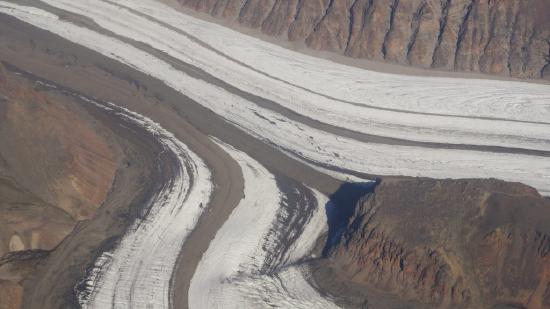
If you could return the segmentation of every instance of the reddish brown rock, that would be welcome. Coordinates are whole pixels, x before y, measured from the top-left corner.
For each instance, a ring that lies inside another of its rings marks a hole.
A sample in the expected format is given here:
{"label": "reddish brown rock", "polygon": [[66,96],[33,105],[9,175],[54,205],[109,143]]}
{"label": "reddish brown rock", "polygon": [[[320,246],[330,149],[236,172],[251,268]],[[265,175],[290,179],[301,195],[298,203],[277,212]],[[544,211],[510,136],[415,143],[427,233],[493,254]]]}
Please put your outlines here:
{"label": "reddish brown rock", "polygon": [[7,72],[0,64],[0,276],[0,309],[19,309],[23,300],[23,286],[49,252],[56,249],[73,230],[79,221],[91,219],[107,197],[115,176],[121,151],[109,136],[108,132],[80,107],[66,97],[53,98],[35,88],[44,87]]}
{"label": "reddish brown rock", "polygon": [[92,119],[71,105],[50,100],[43,94],[33,90],[32,86],[5,76],[0,81],[0,91],[6,98],[0,114],[0,156],[5,165],[0,171],[0,175],[14,179],[22,187],[32,192],[44,201],[61,209],[73,217],[75,221],[89,219],[105,199],[115,175],[117,164],[114,150],[97,130]]}
{"label": "reddish brown rock", "polygon": [[316,0],[179,0],[182,4],[210,14],[236,20],[247,27],[256,28],[267,34],[286,37],[293,41],[303,41],[311,48],[337,52],[353,57],[364,58],[429,68],[487,73],[525,78],[550,78],[550,0],[456,0],[344,0],[338,1]]}
{"label": "reddish brown rock", "polygon": [[290,24],[288,32],[288,38],[292,41],[296,41],[305,40],[314,30],[317,24],[321,21],[322,17],[326,12],[325,1],[323,0],[303,0],[298,3],[296,10],[296,14],[294,18],[294,21]]}
{"label": "reddish brown rock", "polygon": [[341,278],[340,283],[358,286],[366,291],[382,291],[405,304],[422,304],[430,308],[491,308],[504,305],[516,308],[550,308],[550,200],[542,198],[533,188],[517,183],[510,183],[494,180],[443,180],[414,179],[383,181],[372,193],[363,198],[348,222],[339,242],[328,252],[328,262]]}
{"label": "reddish brown rock", "polygon": [[0,280],[0,309],[17,309],[21,307],[23,290],[21,286],[10,281]]}
{"label": "reddish brown rock", "polygon": [[309,47],[316,49],[320,49],[332,51],[343,51],[347,46],[350,26],[350,1],[333,1],[322,17],[319,22],[315,27],[313,32],[306,38],[306,42]]}
{"label": "reddish brown rock", "polygon": [[270,13],[262,23],[262,32],[272,35],[277,36],[285,35],[293,21],[296,14],[298,0],[276,0]]}
{"label": "reddish brown rock", "polygon": [[271,11],[273,7],[275,0],[259,0],[255,1],[245,1],[245,3],[240,10],[238,19],[241,24],[253,28],[260,28],[263,22]]}

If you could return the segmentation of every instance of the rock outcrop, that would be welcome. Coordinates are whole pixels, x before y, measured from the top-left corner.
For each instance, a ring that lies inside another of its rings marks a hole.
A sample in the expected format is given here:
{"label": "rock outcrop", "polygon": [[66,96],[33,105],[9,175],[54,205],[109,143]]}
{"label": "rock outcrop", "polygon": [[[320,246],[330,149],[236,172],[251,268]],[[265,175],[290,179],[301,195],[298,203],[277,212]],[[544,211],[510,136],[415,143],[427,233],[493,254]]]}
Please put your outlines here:
{"label": "rock outcrop", "polygon": [[116,173],[120,151],[108,138],[108,133],[80,107],[68,103],[66,98],[52,99],[43,92],[36,91],[35,87],[41,87],[10,73],[0,65],[0,309],[15,309],[21,306],[23,294],[23,283],[33,272],[38,264],[71,233],[79,221],[92,218],[107,196]]}
{"label": "rock outcrop", "polygon": [[353,57],[370,59],[427,68],[487,73],[524,78],[550,78],[550,0],[355,0],[178,0],[181,4],[217,17],[238,21],[241,25],[258,29],[264,33],[293,41],[304,41],[310,48],[337,52]]}
{"label": "rock outcrop", "polygon": [[99,131],[91,117],[73,105],[66,102],[67,98],[60,98],[56,101],[47,98],[44,94],[34,90],[32,86],[3,74],[0,78],[0,91],[6,99],[0,108],[0,157],[4,167],[0,169],[0,175],[11,178],[46,202],[56,206],[70,215],[75,221],[89,219],[104,200],[110,188],[116,169],[116,160],[114,151],[104,136]]}
{"label": "rock outcrop", "polygon": [[[401,305],[422,304],[430,308],[550,308],[550,219],[550,200],[542,198],[533,188],[517,183],[511,183],[495,180],[445,180],[413,179],[409,180],[385,180],[359,202],[354,214],[350,218],[337,243],[327,253],[328,264],[340,278],[340,282],[357,288],[377,297],[398,299]],[[365,303],[376,303],[381,301],[366,298]]]}

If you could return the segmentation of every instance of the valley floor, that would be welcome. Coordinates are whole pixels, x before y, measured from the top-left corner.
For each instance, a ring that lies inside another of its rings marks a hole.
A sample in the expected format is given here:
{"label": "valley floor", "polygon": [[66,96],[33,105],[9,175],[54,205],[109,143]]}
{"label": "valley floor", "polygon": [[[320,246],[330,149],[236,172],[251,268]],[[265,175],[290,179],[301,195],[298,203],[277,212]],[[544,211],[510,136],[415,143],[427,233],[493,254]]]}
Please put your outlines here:
{"label": "valley floor", "polygon": [[[50,91],[63,89],[88,101],[96,100],[104,112],[137,124],[141,135],[151,135],[160,144],[169,167],[161,168],[164,186],[153,188],[149,199],[141,205],[149,211],[134,221],[127,233],[95,261],[95,269],[79,277],[73,272],[64,277],[68,285],[83,280],[88,283],[81,290],[80,304],[91,308],[120,307],[190,308],[258,305],[265,308],[280,302],[294,307],[335,306],[331,299],[320,295],[301,262],[319,253],[315,242],[322,235],[328,198],[347,181],[372,182],[376,177],[495,178],[526,183],[544,194],[550,194],[550,89],[548,85],[506,81],[403,75],[369,71],[298,53],[177,11],[152,0],[43,0],[39,1],[0,1],[0,60],[35,82],[52,85]],[[25,308],[54,308],[67,301],[66,291],[51,291],[59,278],[50,274],[68,266],[52,259],[47,271],[36,276],[36,286],[26,285]],[[77,236],[66,239],[65,248],[76,246]],[[91,263],[82,260],[71,266],[83,269]]]}

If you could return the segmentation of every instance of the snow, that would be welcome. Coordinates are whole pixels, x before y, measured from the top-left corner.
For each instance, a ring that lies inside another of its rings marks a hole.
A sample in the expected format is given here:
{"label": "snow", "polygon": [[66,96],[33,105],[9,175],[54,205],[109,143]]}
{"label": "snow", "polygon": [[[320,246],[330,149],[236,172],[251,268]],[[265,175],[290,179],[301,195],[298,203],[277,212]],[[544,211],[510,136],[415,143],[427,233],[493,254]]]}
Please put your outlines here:
{"label": "snow", "polygon": [[82,308],[168,308],[169,300],[169,283],[177,257],[186,238],[193,229],[198,219],[208,204],[212,190],[210,172],[204,162],[185,145],[153,121],[143,116],[113,105],[106,106],[98,105],[100,107],[142,127],[155,137],[164,146],[164,151],[171,152],[177,160],[173,178],[156,193],[149,202],[147,216],[134,222],[112,252],[105,252],[96,260],[93,269],[85,280],[86,290],[76,293]]}
{"label": "snow", "polygon": [[[217,143],[241,166],[244,179],[244,197],[215,236],[200,262],[192,279],[189,291],[189,305],[190,309],[201,308],[269,308],[273,305],[285,308],[335,308],[334,304],[324,298],[310,286],[303,276],[308,272],[300,267],[286,267],[276,274],[272,275],[262,274],[260,270],[266,258],[272,252],[268,233],[273,224],[277,230],[276,214],[281,210],[281,195],[273,175],[261,165],[244,153],[226,144]],[[288,254],[289,265],[310,253],[316,240],[325,226],[326,219],[322,207],[317,207],[315,213],[309,221],[300,237],[291,247]],[[327,198],[316,192],[317,205],[324,205]]]}
{"label": "snow", "polygon": [[[369,71],[339,64],[330,61],[304,55],[231,30],[222,26],[179,13],[165,5],[153,0],[116,0],[112,2],[125,5],[148,15],[158,17],[162,21],[191,33],[216,49],[228,55],[239,55],[238,60],[268,74],[319,93],[364,105],[371,104],[375,106],[422,112],[476,116],[497,117],[512,119],[549,122],[549,94],[546,86],[523,83],[473,79],[407,76]],[[265,61],[267,56],[271,61]]]}
{"label": "snow", "polygon": [[[292,156],[327,165],[374,174],[422,176],[438,178],[448,178],[493,177],[511,181],[519,181],[533,186],[544,194],[550,193],[550,159],[543,157],[526,155],[477,151],[437,149],[407,146],[400,146],[361,142],[312,128],[257,105],[208,82],[194,78],[176,69],[167,63],[130,45],[117,40],[44,14],[37,14],[39,10],[0,1],[3,6],[0,10],[43,29],[50,31],[128,65],[163,81],[168,85],[213,111],[251,135],[278,147]],[[519,91],[540,85],[513,83]],[[388,92],[395,90],[391,83],[381,88]],[[452,79],[454,83],[472,83],[468,80]],[[278,58],[274,56],[264,61],[271,63]],[[131,2],[137,6],[144,2],[140,1]],[[510,86],[509,82],[499,82],[506,86]],[[527,111],[523,109],[524,116],[528,117]],[[341,75],[334,74],[335,81]],[[314,80],[316,76],[310,76],[308,80]],[[232,32],[238,39],[240,34]],[[156,37],[163,37],[157,32]],[[537,110],[535,103],[532,107]]]}
{"label": "snow", "polygon": [[[150,17],[146,19],[105,1],[77,0],[44,0],[48,4],[89,17],[103,27],[119,35],[143,42],[173,57],[196,66],[239,89],[271,100],[297,113],[325,123],[364,133],[422,141],[515,147],[550,151],[550,86],[517,82],[405,76],[367,71],[296,53],[216,25],[181,14],[155,1],[143,0],[117,0],[112,2],[133,8]],[[162,60],[127,43],[73,24],[41,9],[0,1],[0,11],[86,47],[160,80],[256,138],[282,150],[290,156],[324,171],[319,165],[375,174],[421,176],[444,178],[492,177],[527,183],[545,194],[550,194],[550,160],[545,157],[520,154],[401,146],[363,142],[314,128],[256,104],[211,83],[188,75]],[[281,207],[281,193],[272,174],[243,152],[224,144],[223,148],[241,165],[245,182],[245,196],[212,241],[193,278],[189,294],[190,308],[230,307],[237,308],[275,305],[296,308],[332,308],[335,304],[321,296],[307,282],[307,269],[293,265],[308,254],[325,226],[324,211],[319,207],[287,254],[287,265],[272,275],[262,274],[259,270],[271,247],[266,235]],[[82,305],[87,308],[121,307],[144,308],[168,308],[170,277],[181,246],[207,204],[213,189],[209,172],[203,161],[172,135],[148,118],[111,105],[108,110],[140,125],[158,138],[178,158],[179,164],[173,180],[150,200],[151,211],[145,220],[136,222],[114,251],[101,255],[87,279],[89,289],[79,295]],[[206,48],[188,35],[165,27],[150,18],[156,18],[201,40],[216,50]],[[316,192],[318,205],[326,204],[326,197]]]}
{"label": "snow", "polygon": [[[138,10],[151,17],[144,18],[118,5],[92,0],[45,0],[51,5],[90,17],[101,26],[122,36],[145,43],[175,58],[194,65],[240,89],[271,100],[293,111],[331,125],[363,133],[420,141],[480,145],[509,146],[532,149],[550,150],[550,91],[548,86],[501,81],[497,83],[491,81],[418,77],[404,77],[361,70],[316,59],[284,49],[212,24],[195,19],[156,2],[144,0],[136,1],[119,0],[115,2]],[[420,101],[432,104],[412,111],[433,115],[413,113],[403,110],[403,106],[418,106]],[[447,116],[457,111],[445,110],[458,107],[471,118]],[[166,27],[161,22],[190,33],[195,39]],[[213,51],[196,42],[196,38],[217,48]],[[367,105],[398,110],[377,109],[356,101],[360,99],[367,100]],[[508,121],[512,120],[541,121],[546,123],[532,123]],[[398,106],[376,103],[372,102],[399,102]],[[500,117],[504,120],[482,119],[478,117]],[[350,93],[362,94],[353,98],[348,98]],[[356,85],[349,90],[348,84]],[[327,93],[327,88],[335,91]]]}

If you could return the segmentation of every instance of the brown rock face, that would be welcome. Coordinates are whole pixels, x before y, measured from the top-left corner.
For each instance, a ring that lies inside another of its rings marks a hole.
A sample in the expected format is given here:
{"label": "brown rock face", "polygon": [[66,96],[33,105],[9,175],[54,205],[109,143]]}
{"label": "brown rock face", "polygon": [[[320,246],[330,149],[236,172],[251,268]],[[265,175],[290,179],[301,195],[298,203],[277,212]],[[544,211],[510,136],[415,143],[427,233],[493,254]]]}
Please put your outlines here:
{"label": "brown rock face", "polygon": [[178,0],[184,5],[215,16],[236,20],[244,26],[256,28],[269,35],[282,36],[293,41],[304,41],[311,48],[338,52],[352,57],[365,58],[421,67],[486,73],[526,78],[550,78],[550,0],[335,0]]}
{"label": "brown rock face", "polygon": [[106,139],[96,131],[91,119],[69,104],[50,100],[40,93],[33,90],[32,86],[21,83],[5,75],[0,78],[0,91],[6,99],[0,103],[0,141],[2,145],[0,152],[5,167],[0,169],[0,174],[14,179],[24,188],[34,193],[46,202],[58,207],[77,220],[89,219],[104,200],[110,188],[116,169],[116,158]]}
{"label": "brown rock face", "polygon": [[15,309],[20,308],[21,304],[22,292],[22,288],[19,286],[9,281],[0,280],[0,309]]}
{"label": "brown rock face", "polygon": [[380,291],[407,304],[423,304],[428,307],[449,308],[496,308],[500,306],[511,306],[515,308],[550,308],[550,220],[550,200],[544,199],[533,189],[525,185],[494,180],[392,180],[382,182],[373,192],[361,200],[339,241],[328,253],[329,263],[336,270],[344,283],[355,284],[365,290]]}
{"label": "brown rock face", "polygon": [[72,232],[78,221],[92,218],[105,199],[111,187],[118,165],[119,150],[106,138],[107,134],[78,106],[69,104],[61,98],[53,100],[43,92],[36,91],[33,84],[8,72],[0,64],[0,309],[15,309],[21,306],[23,298],[23,283],[36,270],[36,266]]}
{"label": "brown rock face", "polygon": [[17,186],[13,181],[5,179],[0,179],[0,258],[10,252],[30,250],[53,250],[72,230],[75,223],[69,215],[55,206],[45,203],[33,194]]}

